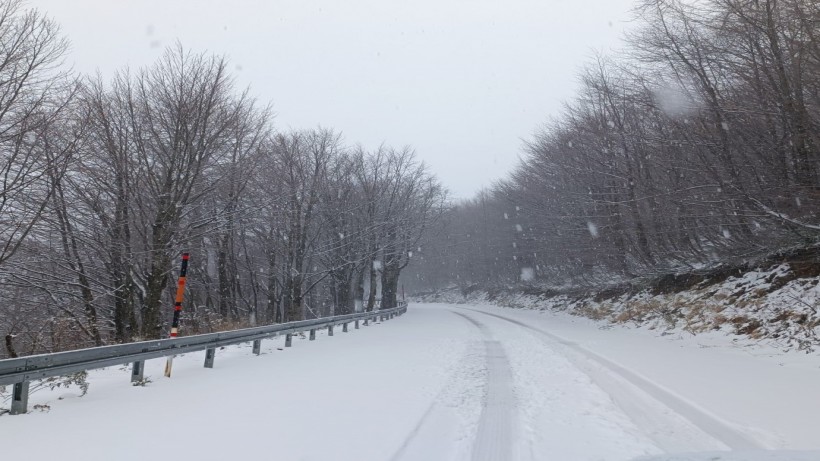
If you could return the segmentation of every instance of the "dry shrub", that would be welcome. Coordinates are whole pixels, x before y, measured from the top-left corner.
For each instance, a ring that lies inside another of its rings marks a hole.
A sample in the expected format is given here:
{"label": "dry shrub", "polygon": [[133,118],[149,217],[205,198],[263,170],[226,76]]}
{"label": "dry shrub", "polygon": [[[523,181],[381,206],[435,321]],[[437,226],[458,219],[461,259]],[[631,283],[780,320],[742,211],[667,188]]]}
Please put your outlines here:
{"label": "dry shrub", "polygon": [[739,335],[747,335],[753,338],[757,339],[762,336],[763,332],[759,331],[763,325],[759,320],[742,316],[739,316],[732,319],[732,322],[735,326],[735,333]]}
{"label": "dry shrub", "polygon": [[728,295],[724,293],[720,292],[714,292],[710,295],[706,295],[717,301],[721,301],[727,299]]}
{"label": "dry shrub", "polygon": [[591,305],[585,301],[582,305],[575,308],[580,315],[596,320],[603,320],[610,317],[613,313],[611,305],[607,303],[603,304]]}
{"label": "dry shrub", "polygon": [[693,334],[702,331],[713,328],[711,320],[712,314],[715,310],[714,303],[704,300],[691,300],[687,302],[682,301],[676,302],[675,306],[678,311],[684,313],[685,330]]}
{"label": "dry shrub", "polygon": [[750,296],[753,298],[761,298],[765,297],[768,293],[768,290],[767,290],[763,288],[758,288],[753,291]]}
{"label": "dry shrub", "polygon": [[712,320],[712,329],[717,330],[718,330],[725,324],[729,322],[729,321],[728,317],[727,317],[722,314],[717,314]]}
{"label": "dry shrub", "polygon": [[624,305],[624,308],[615,316],[614,321],[620,323],[632,322],[641,323],[645,321],[654,312],[658,312],[661,307],[661,303],[656,298],[652,298],[648,300],[634,300]]}

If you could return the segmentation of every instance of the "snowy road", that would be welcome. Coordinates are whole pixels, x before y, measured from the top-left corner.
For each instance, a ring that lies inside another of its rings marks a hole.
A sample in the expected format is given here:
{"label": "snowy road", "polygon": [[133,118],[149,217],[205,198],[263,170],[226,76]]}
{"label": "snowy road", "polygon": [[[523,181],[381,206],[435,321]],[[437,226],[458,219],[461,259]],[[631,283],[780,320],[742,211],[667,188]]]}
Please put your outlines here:
{"label": "snowy road", "polygon": [[593,384],[607,392],[624,413],[660,448],[672,452],[695,448],[701,450],[720,448],[724,449],[743,450],[763,448],[751,438],[741,433],[708,413],[689,403],[658,385],[596,353],[532,325],[498,314],[470,310],[520,326],[540,337],[546,347],[566,358],[581,371],[585,372]]}
{"label": "snowy road", "polygon": [[[73,389],[33,393],[30,403],[49,406],[21,417],[0,416],[0,445],[3,459],[83,458],[89,460],[173,458],[182,459],[383,460],[623,460],[666,453],[767,449],[820,450],[815,419],[820,412],[820,371],[816,357],[734,347],[724,338],[658,338],[643,330],[601,329],[599,324],[564,316],[478,306],[412,304],[407,316],[313,342],[298,338],[288,350],[277,340],[264,342],[262,357],[252,356],[249,347],[228,348],[218,352],[215,369],[201,368],[201,353],[177,358],[174,379],[162,379],[162,360],[149,361],[147,372],[153,381],[144,387],[129,387],[127,369],[113,368],[92,372],[90,394],[78,399]],[[764,459],[820,459],[818,453]]]}

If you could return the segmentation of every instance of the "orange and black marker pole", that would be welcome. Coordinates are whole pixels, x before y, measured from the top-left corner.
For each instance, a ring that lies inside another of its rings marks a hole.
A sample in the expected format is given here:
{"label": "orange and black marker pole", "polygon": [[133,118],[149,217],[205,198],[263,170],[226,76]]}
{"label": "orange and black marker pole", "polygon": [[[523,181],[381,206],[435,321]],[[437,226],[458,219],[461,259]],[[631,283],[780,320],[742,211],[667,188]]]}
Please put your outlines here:
{"label": "orange and black marker pole", "polygon": [[186,282],[187,268],[189,257],[189,253],[183,253],[177,290],[175,300],[174,311],[170,335],[173,338],[178,336],[180,316],[182,308],[182,304]]}
{"label": "orange and black marker pole", "polygon": [[[170,334],[171,339],[178,337],[180,317],[182,309],[182,305],[186,283],[187,269],[189,258],[189,253],[182,253],[182,260],[175,299],[173,318]],[[167,360],[165,371],[165,376],[170,378],[172,368],[173,356],[169,356]]]}

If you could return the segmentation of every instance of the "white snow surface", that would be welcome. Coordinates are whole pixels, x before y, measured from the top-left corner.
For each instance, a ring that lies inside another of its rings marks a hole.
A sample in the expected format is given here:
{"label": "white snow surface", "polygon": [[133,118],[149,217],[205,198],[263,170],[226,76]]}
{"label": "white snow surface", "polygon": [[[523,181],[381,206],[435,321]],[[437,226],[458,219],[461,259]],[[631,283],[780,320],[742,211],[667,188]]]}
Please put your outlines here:
{"label": "white snow surface", "polygon": [[250,344],[218,350],[214,369],[202,368],[203,352],[176,357],[172,379],[162,377],[163,358],[147,362],[148,385],[131,387],[128,367],[115,367],[89,372],[90,391],[81,398],[75,389],[44,390],[31,394],[29,415],[0,416],[0,458],[36,460],[255,459],[310,460],[573,460],[730,461],[820,460],[820,443],[816,422],[820,409],[820,363],[816,354],[785,352],[763,345],[741,345],[717,334],[659,336],[645,329],[602,328],[600,323],[558,312],[532,311],[476,305],[412,304],[406,316],[328,337],[321,333],[315,342],[295,336],[293,348],[284,348],[282,339],[264,341],[262,356],[252,356]]}
{"label": "white snow surface", "polygon": [[584,294],[568,291],[566,287],[530,287],[527,293],[514,289],[503,290],[490,296],[486,291],[473,291],[464,296],[456,287],[419,297],[422,301],[494,305],[537,310],[560,311],[626,326],[656,330],[664,334],[687,335],[718,332],[724,335],[735,335],[733,340],[748,343],[762,342],[780,349],[795,349],[810,353],[820,349],[820,278],[801,274],[788,264],[784,263],[765,269],[749,270],[738,276],[731,276],[720,282],[706,281],[683,291],[658,294],[647,288],[638,292],[613,295],[592,291]]}

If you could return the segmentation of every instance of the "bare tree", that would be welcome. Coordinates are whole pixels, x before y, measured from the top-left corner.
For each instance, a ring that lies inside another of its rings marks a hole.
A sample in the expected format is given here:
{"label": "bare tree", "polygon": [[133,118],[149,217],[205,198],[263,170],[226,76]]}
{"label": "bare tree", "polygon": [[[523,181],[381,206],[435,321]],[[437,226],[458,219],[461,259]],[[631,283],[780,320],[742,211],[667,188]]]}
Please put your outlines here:
{"label": "bare tree", "polygon": [[51,128],[62,115],[74,92],[74,85],[69,72],[59,70],[69,43],[60,34],[59,26],[36,10],[24,10],[20,0],[0,0],[0,36],[3,45],[0,49],[0,171],[2,178],[0,185],[0,264],[8,260],[20,248],[49,202],[53,190],[50,177],[62,175],[66,160],[65,155],[48,155],[48,138]]}

